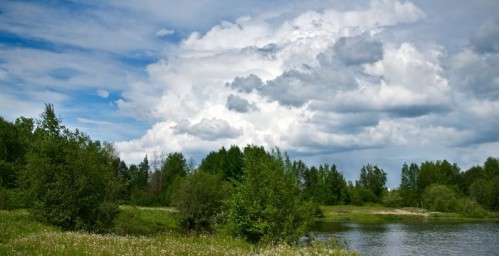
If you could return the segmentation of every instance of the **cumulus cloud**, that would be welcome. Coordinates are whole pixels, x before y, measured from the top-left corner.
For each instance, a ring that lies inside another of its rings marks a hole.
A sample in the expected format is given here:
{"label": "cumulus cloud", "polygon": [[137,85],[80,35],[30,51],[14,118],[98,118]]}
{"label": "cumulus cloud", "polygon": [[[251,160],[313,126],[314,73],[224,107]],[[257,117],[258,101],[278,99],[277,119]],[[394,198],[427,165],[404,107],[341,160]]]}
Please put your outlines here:
{"label": "cumulus cloud", "polygon": [[230,94],[227,99],[227,103],[226,105],[229,110],[233,110],[237,112],[244,113],[248,112],[249,111],[254,110],[257,108],[252,104],[251,104],[245,99],[237,95]]}
{"label": "cumulus cloud", "polygon": [[254,90],[262,89],[261,88],[263,84],[262,80],[257,76],[253,74],[251,74],[246,77],[236,77],[232,82],[227,84],[229,87],[240,92],[250,93]]}
{"label": "cumulus cloud", "polygon": [[499,54],[488,54],[482,55],[470,50],[465,50],[452,57],[450,62],[451,72],[451,79],[454,85],[466,93],[471,93],[476,97],[483,99],[499,99],[499,74],[497,71],[497,67],[499,67]]}
{"label": "cumulus cloud", "polygon": [[[416,151],[421,150],[429,157],[435,157],[427,151],[464,148],[471,144],[484,149],[483,142],[493,143],[497,124],[484,118],[497,115],[496,76],[493,70],[498,66],[495,54],[490,51],[478,51],[476,47],[450,55],[445,46],[432,42],[423,43],[410,36],[389,32],[403,30],[428,18],[416,5],[408,1],[374,0],[363,5],[305,11],[293,15],[269,14],[242,16],[232,21],[224,21],[202,32],[193,32],[169,52],[169,57],[147,67],[147,79],[130,82],[118,104],[120,111],[155,123],[141,138],[116,143],[124,158],[139,161],[144,157],[139,153],[159,151],[206,152],[223,146],[253,144],[282,147],[293,155],[343,163],[347,151],[358,157],[357,165],[365,164],[358,161],[377,159],[399,163],[423,159]],[[409,157],[391,160],[386,152],[395,154],[408,153]],[[401,166],[389,165],[394,171]],[[362,157],[362,152],[368,152],[369,157]]]}
{"label": "cumulus cloud", "polygon": [[333,47],[339,58],[348,65],[355,65],[367,63],[372,63],[382,59],[383,55],[383,47],[381,42],[373,40],[369,40],[365,37],[359,36],[354,37],[343,37],[338,40]]}
{"label": "cumulus cloud", "polygon": [[[244,16],[232,22],[223,22],[203,34],[195,32],[188,37],[172,52],[173,57],[148,66],[149,80],[132,83],[118,103],[120,109],[129,113],[136,113],[140,117],[158,122],[143,138],[129,142],[117,143],[124,154],[130,154],[138,148],[146,152],[156,146],[149,144],[149,136],[161,137],[156,145],[166,140],[180,148],[203,147],[199,144],[221,139],[236,144],[254,143],[269,146],[278,145],[290,150],[313,150],[312,145],[322,144],[326,147],[358,148],[378,146],[384,141],[403,141],[388,130],[380,130],[373,140],[367,138],[373,134],[373,127],[384,121],[360,113],[365,112],[432,103],[434,98],[428,100],[422,91],[438,86],[433,80],[423,88],[417,87],[413,88],[406,83],[401,84],[388,74],[387,65],[379,64],[385,58],[384,51],[396,52],[400,49],[396,45],[384,48],[383,43],[373,37],[387,26],[416,21],[424,17],[423,12],[410,2],[386,1],[372,1],[367,7],[345,11],[330,9],[304,12],[293,18],[276,22],[269,18]],[[350,95],[353,102],[360,102],[365,106],[358,115],[342,108],[351,103],[342,101]],[[318,126],[320,113],[336,112],[337,122],[321,120],[329,124]],[[396,72],[431,72],[438,78],[438,70],[424,69],[422,64],[413,69]],[[376,96],[363,94],[367,84],[372,84],[370,89]],[[200,140],[190,145],[186,136],[196,137]],[[340,120],[350,120],[350,128],[339,124]],[[399,91],[408,95],[402,101],[396,97]],[[323,127],[342,127],[342,132]],[[348,129],[358,131],[353,134],[345,134]],[[432,64],[438,66],[438,61],[430,58]],[[383,96],[381,103],[375,100]],[[309,138],[309,143],[304,142],[304,138]],[[428,56],[421,54],[421,60]],[[377,65],[369,69],[367,65]]]}
{"label": "cumulus cloud", "polygon": [[471,43],[473,47],[477,52],[482,53],[499,53],[499,20],[496,16],[496,18],[491,18],[485,21],[477,30],[471,39]]}
{"label": "cumulus cloud", "polygon": [[223,138],[233,138],[238,137],[241,133],[241,131],[229,125],[229,123],[225,120],[213,118],[211,119],[203,118],[200,122],[195,124],[191,124],[188,120],[183,120],[177,124],[174,128],[178,133],[186,133],[207,140],[217,140]]}

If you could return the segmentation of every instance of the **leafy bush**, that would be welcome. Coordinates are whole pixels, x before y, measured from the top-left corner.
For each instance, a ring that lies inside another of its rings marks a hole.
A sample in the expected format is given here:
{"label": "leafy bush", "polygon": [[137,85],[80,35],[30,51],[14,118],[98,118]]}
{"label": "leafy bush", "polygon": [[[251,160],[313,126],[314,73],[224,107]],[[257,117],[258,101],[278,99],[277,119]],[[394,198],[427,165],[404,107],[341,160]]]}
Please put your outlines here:
{"label": "leafy bush", "polygon": [[399,207],[402,205],[402,201],[403,199],[401,196],[399,191],[398,190],[395,190],[391,191],[387,191],[384,193],[383,200],[383,205],[387,206],[388,207]]}
{"label": "leafy bush", "polygon": [[314,218],[314,206],[301,200],[299,188],[290,175],[284,171],[284,165],[279,152],[267,153],[262,147],[248,146],[244,150],[243,168],[244,176],[241,184],[236,188],[236,192],[227,203],[226,222],[225,229],[233,236],[241,237],[250,242],[277,243],[281,242],[296,243],[301,236],[306,233]]}
{"label": "leafy bush", "polygon": [[181,180],[179,185],[173,196],[173,202],[179,211],[183,226],[189,229],[196,228],[210,228],[213,223],[213,217],[219,212],[224,200],[230,195],[231,185],[223,180],[220,176],[216,176],[202,171],[198,171]]}
{"label": "leafy bush", "polygon": [[423,197],[424,205],[427,209],[434,211],[449,212],[456,212],[458,204],[457,198],[454,191],[449,188],[445,185],[433,184],[425,190]]}
{"label": "leafy bush", "polygon": [[482,218],[487,216],[488,215],[487,211],[482,208],[477,202],[469,198],[462,198],[458,200],[458,206],[459,214],[460,212],[463,216],[477,218]]}

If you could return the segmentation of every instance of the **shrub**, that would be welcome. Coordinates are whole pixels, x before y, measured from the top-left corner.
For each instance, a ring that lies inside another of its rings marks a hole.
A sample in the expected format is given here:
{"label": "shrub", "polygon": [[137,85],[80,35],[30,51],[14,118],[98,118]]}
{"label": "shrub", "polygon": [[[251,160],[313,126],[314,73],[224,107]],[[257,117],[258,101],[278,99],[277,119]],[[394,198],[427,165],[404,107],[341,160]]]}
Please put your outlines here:
{"label": "shrub", "polygon": [[182,223],[184,227],[189,229],[196,228],[211,228],[214,216],[219,212],[224,200],[227,198],[230,193],[231,185],[228,183],[222,180],[222,178],[202,171],[198,171],[193,174],[188,176],[180,181],[178,188],[173,195],[173,202],[179,211]]}
{"label": "shrub", "polygon": [[456,212],[458,203],[455,193],[451,189],[444,185],[434,184],[427,188],[423,196],[424,206],[428,209],[433,211],[450,212]]}
{"label": "shrub", "polygon": [[282,158],[278,151],[272,154],[268,153],[261,147],[247,146],[244,150],[243,169],[244,173],[242,183],[237,187],[236,192],[227,203],[227,211],[225,216],[227,221],[225,228],[233,236],[241,237],[250,242],[277,243],[281,242],[290,243],[296,243],[301,236],[306,233],[314,218],[314,206],[301,200],[299,188],[291,176],[285,173]]}
{"label": "shrub", "polygon": [[462,198],[458,200],[458,206],[459,214],[460,212],[463,216],[477,218],[482,218],[487,216],[488,215],[487,211],[482,208],[477,202],[469,198]]}

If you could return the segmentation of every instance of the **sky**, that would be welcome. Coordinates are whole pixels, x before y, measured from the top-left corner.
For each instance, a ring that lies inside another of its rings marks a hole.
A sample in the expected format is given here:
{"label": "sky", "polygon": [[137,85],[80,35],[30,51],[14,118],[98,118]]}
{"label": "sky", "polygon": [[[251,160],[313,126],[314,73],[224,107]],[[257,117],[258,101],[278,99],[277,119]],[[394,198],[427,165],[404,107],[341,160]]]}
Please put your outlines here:
{"label": "sky", "polygon": [[130,163],[139,163],[146,154],[180,152],[199,163],[206,154],[223,146],[255,144],[288,152],[292,159],[301,159],[309,165],[335,164],[348,180],[357,180],[363,164],[376,164],[388,174],[388,187],[397,187],[400,182],[400,170],[403,163],[443,160],[458,164],[463,170],[482,163],[490,156],[499,158],[499,1],[490,0],[416,0],[410,1],[382,0],[328,1],[240,0],[165,1],[159,0],[14,1],[4,0],[0,2],[0,116],[12,121],[21,116],[38,118],[46,103],[52,103],[66,126],[83,131],[95,139],[115,143],[121,158]]}

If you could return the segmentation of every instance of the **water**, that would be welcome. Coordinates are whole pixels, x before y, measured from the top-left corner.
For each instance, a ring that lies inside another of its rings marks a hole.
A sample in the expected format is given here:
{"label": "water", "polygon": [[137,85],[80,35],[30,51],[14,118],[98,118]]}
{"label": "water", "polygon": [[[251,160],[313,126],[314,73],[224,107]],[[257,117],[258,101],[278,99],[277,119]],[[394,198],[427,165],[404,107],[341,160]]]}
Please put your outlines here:
{"label": "water", "polygon": [[332,237],[347,241],[350,248],[351,249],[363,255],[475,255],[480,256],[495,255],[499,255],[499,223],[435,223],[431,222],[423,223],[383,223],[371,224],[349,223],[323,222],[317,222],[312,233],[320,240],[326,240]]}

